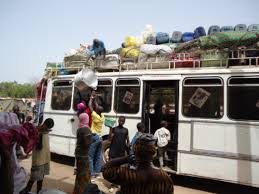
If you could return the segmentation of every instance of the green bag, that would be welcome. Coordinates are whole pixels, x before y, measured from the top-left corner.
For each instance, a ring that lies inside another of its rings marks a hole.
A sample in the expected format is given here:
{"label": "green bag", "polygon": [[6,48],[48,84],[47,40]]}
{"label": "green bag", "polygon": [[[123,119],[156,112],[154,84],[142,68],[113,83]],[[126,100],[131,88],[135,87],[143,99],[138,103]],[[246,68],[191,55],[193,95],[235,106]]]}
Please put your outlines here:
{"label": "green bag", "polygon": [[109,127],[113,127],[116,121],[116,119],[114,118],[105,118],[105,123],[104,121],[105,126]]}
{"label": "green bag", "polygon": [[218,48],[216,49],[227,48],[236,48],[240,46],[250,46],[254,44],[258,41],[259,41],[259,31],[255,32],[245,32],[235,31],[231,31],[229,32],[221,32],[213,34],[214,35],[200,37],[200,45],[201,49],[213,49]]}

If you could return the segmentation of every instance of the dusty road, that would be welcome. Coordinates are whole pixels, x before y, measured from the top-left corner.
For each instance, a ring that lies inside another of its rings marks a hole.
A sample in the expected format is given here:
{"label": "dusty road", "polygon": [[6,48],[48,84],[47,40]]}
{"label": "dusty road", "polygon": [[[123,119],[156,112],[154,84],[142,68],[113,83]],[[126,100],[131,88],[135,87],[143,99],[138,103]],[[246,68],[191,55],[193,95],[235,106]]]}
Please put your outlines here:
{"label": "dusty road", "polygon": [[[211,181],[207,180],[193,178],[173,175],[173,179],[175,183],[175,194],[259,194],[259,189],[243,186],[215,181]],[[61,156],[57,155],[52,156],[53,161],[51,163],[51,174],[44,179],[43,188],[52,188],[58,189],[70,194],[73,190],[75,175],[73,175],[74,170],[73,165],[73,159],[71,158]],[[108,194],[114,194],[116,191],[110,192],[109,189],[110,183],[101,178],[93,180],[98,184],[100,190]],[[21,165],[30,173],[31,162],[31,158],[20,161]],[[35,191],[35,183],[33,190]]]}

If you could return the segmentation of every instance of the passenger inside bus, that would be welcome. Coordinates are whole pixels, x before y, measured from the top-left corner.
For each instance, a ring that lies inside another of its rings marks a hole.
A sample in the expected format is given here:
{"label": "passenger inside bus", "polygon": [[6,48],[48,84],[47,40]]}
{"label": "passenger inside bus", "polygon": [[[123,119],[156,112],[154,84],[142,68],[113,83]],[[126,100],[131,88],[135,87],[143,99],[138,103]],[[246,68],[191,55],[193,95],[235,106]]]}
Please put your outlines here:
{"label": "passenger inside bus", "polygon": [[163,103],[162,105],[161,95],[156,101],[154,105],[154,108],[151,114],[150,112],[149,115],[151,126],[151,133],[154,134],[156,130],[157,129],[159,128],[161,119],[162,119],[162,107]]}

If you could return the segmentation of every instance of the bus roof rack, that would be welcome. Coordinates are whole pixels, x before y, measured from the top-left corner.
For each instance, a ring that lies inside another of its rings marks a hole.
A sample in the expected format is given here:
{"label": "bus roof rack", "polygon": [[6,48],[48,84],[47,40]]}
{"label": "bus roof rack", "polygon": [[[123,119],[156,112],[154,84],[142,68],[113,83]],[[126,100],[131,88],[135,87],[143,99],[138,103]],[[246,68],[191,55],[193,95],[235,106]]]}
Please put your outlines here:
{"label": "bus roof rack", "polygon": [[107,55],[105,59],[103,57],[99,57],[94,60],[76,61],[71,61],[63,63],[48,63],[45,72],[50,76],[65,75],[72,74],[76,74],[84,68],[89,68],[99,72],[113,72],[122,71],[145,70],[159,70],[185,68],[229,68],[233,67],[235,68],[254,67],[259,67],[259,49],[238,49],[230,51],[220,50],[213,50],[207,51],[201,54],[193,53],[175,53],[171,56],[149,55],[148,54],[146,60],[134,58],[121,58],[117,55]]}

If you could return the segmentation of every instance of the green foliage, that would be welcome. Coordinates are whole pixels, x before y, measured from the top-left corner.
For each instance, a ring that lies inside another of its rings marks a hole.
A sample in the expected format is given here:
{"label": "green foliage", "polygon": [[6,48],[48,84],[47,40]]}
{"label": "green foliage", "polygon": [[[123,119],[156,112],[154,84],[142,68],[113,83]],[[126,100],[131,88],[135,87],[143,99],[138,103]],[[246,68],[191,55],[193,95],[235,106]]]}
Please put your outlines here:
{"label": "green foliage", "polygon": [[20,84],[16,82],[1,82],[0,85],[0,97],[4,97],[21,98],[34,98],[35,96],[35,86],[36,85],[27,83],[23,84]]}

